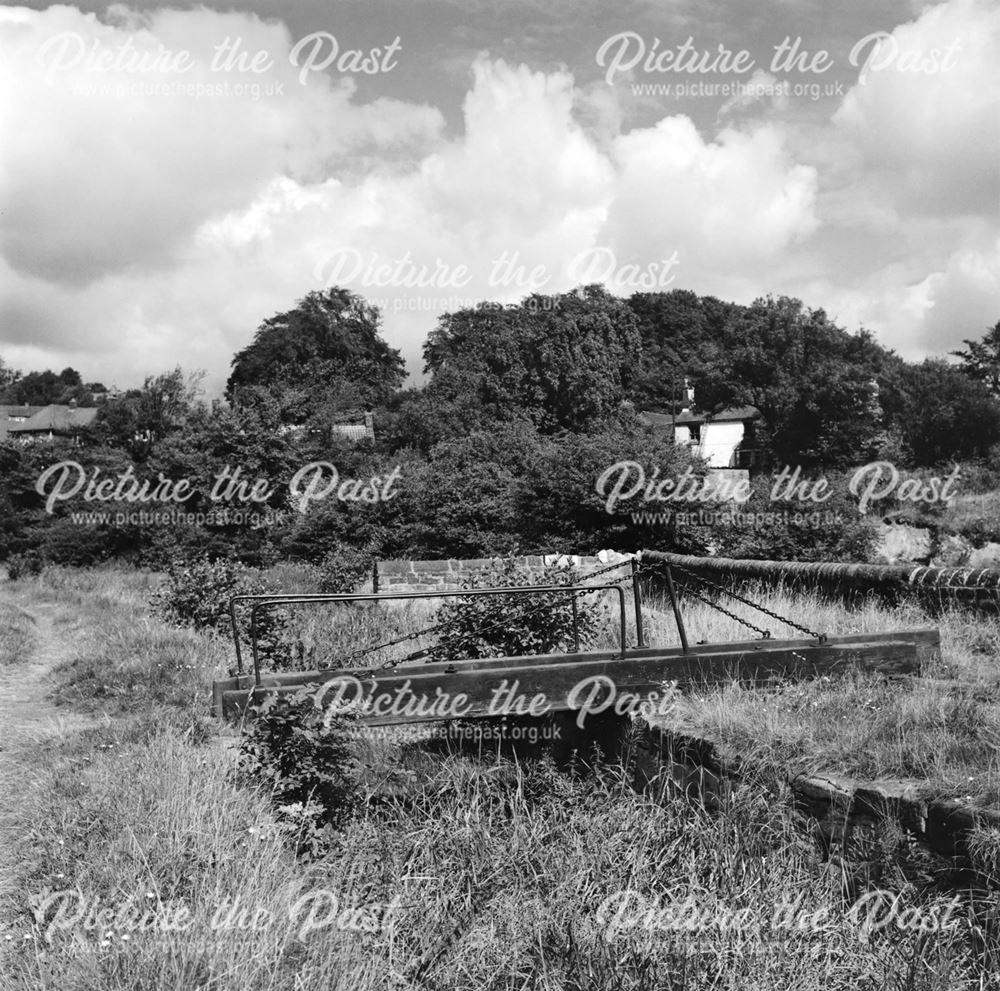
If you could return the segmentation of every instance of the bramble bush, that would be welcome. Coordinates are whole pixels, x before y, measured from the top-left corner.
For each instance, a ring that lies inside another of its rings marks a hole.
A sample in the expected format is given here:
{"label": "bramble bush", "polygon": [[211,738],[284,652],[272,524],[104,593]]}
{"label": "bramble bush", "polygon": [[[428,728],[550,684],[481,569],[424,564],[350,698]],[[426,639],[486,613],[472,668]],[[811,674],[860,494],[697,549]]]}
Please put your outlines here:
{"label": "bramble bush", "polygon": [[[202,559],[193,561],[173,560],[168,566],[166,578],[151,596],[151,604],[155,612],[168,622],[226,636],[232,636],[229,601],[233,595],[278,593],[259,572],[237,561]],[[289,619],[287,612],[280,609],[268,609],[257,613],[258,642],[265,652],[273,651],[282,646]]]}
{"label": "bramble bush", "polygon": [[328,552],[320,562],[319,592],[330,594],[351,593],[370,576],[373,565],[372,555],[366,551],[343,544]]}
{"label": "bramble bush", "polygon": [[[571,595],[552,592],[526,595],[459,596],[445,601],[437,612],[437,621],[445,626],[441,634],[441,643],[433,649],[430,661],[553,653],[572,649],[574,645],[574,614]],[[508,586],[529,587],[536,585],[575,585],[580,577],[575,570],[549,567],[539,576],[514,559],[497,559],[489,569],[463,580],[463,588],[472,589]],[[591,646],[596,640],[603,622],[600,591],[591,596],[577,596],[576,628],[581,649]]]}
{"label": "bramble bush", "polygon": [[15,581],[23,577],[37,576],[43,571],[43,560],[35,551],[28,551],[24,553],[10,555],[5,563],[9,579]]}
{"label": "bramble bush", "polygon": [[252,710],[254,717],[247,725],[240,745],[239,770],[250,780],[268,792],[279,817],[296,836],[297,853],[308,858],[320,857],[328,848],[334,832],[344,824],[358,808],[361,766],[350,746],[350,730],[357,720],[357,709],[344,705],[331,712],[322,703],[314,688],[307,686],[291,695],[272,695]]}

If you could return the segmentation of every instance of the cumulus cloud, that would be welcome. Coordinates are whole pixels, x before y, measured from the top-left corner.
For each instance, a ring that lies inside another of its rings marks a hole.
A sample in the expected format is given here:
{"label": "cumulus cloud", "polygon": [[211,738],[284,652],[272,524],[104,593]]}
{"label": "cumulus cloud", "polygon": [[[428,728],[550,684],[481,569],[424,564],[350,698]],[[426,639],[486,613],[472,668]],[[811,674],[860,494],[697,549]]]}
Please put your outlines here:
{"label": "cumulus cloud", "polygon": [[[330,280],[384,305],[386,337],[418,368],[420,344],[440,313],[472,299],[516,300],[533,289],[555,293],[597,276],[619,292],[679,286],[747,302],[769,291],[794,294],[838,317],[849,328],[865,325],[905,353],[946,350],[1000,317],[996,212],[998,14],[973,0],[948,0],[892,32],[900,48],[964,39],[955,75],[922,76],[872,68],[825,123],[786,120],[773,100],[724,107],[727,125],[710,134],[681,114],[667,114],[651,125],[623,130],[623,97],[604,83],[578,86],[568,69],[543,72],[481,54],[470,65],[460,134],[449,133],[437,108],[383,97],[363,102],[351,78],[335,72],[312,74],[303,85],[289,55],[297,43],[283,24],[246,14],[172,10],[141,15],[116,7],[102,20],[69,7],[0,10],[0,133],[18,135],[0,147],[0,353],[15,367],[75,364],[87,375],[128,384],[178,363],[209,369],[209,386],[220,388],[230,359],[264,319]],[[87,51],[190,52],[191,70],[162,76],[119,69],[91,71],[81,62],[52,72],[57,39],[69,33],[84,39]],[[210,70],[215,46],[238,37],[247,56],[265,51],[269,68],[254,74]],[[253,96],[130,92],[136,82],[264,87]],[[653,285],[630,275],[651,268]]]}
{"label": "cumulus cloud", "polygon": [[[0,91],[8,94],[0,114],[2,132],[18,138],[4,142],[0,194],[5,204],[0,250],[15,269],[53,281],[81,284],[123,268],[167,265],[206,218],[250,203],[276,174],[318,180],[360,149],[370,148],[391,156],[393,149],[422,147],[435,138],[444,121],[436,110],[384,100],[360,107],[352,103],[353,83],[319,74],[302,84],[289,56],[293,43],[285,26],[239,13],[165,10],[142,16],[114,7],[108,23],[70,7],[54,7],[42,13],[9,12],[0,20],[4,57],[0,62]],[[234,56],[262,54],[256,70],[212,61],[227,39]]]}
{"label": "cumulus cloud", "polygon": [[1000,50],[1000,7],[987,0],[954,0],[928,8],[917,20],[858,40],[853,60],[858,63],[859,79],[833,117],[833,139],[856,155],[866,185],[904,207],[908,213],[943,214],[996,212],[998,205],[998,163],[1000,159],[1000,76],[996,68]]}
{"label": "cumulus cloud", "polygon": [[617,139],[615,150],[620,179],[606,229],[611,240],[623,250],[655,258],[668,249],[678,250],[682,265],[697,278],[718,269],[743,266],[756,268],[773,259],[795,241],[809,235],[816,227],[814,208],[817,175],[812,167],[792,162],[785,153],[781,129],[766,123],[746,132],[725,128],[713,142],[704,140],[688,117],[676,116],[663,119],[655,127],[633,131]]}

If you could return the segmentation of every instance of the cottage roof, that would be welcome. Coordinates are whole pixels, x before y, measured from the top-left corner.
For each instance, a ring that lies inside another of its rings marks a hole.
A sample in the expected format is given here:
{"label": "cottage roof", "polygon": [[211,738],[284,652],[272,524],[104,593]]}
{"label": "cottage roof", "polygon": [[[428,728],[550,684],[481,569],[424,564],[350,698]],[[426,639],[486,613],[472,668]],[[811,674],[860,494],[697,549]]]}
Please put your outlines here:
{"label": "cottage roof", "polygon": [[65,405],[54,404],[39,408],[36,412],[23,422],[7,423],[7,433],[12,434],[45,433],[71,433],[89,426],[95,421],[99,410],[95,407],[76,407]]}
{"label": "cottage roof", "polygon": [[0,405],[0,440],[5,439],[10,428],[42,411],[46,407],[21,404],[19,405]]}
{"label": "cottage roof", "polygon": [[647,412],[640,413],[640,418],[652,426],[657,427],[668,428],[672,423],[679,426],[705,423],[747,421],[754,420],[760,416],[759,410],[751,406],[745,406],[724,409],[716,413],[710,413],[699,411],[686,410],[679,413],[674,416],[669,413]]}

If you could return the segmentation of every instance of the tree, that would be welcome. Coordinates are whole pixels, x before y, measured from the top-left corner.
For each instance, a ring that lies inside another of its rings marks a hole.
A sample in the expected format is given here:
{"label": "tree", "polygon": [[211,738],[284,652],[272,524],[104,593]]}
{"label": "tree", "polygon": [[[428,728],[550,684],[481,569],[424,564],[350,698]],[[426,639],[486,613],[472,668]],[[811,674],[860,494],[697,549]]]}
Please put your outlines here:
{"label": "tree", "polygon": [[709,408],[750,405],[760,410],[762,422],[758,444],[769,448],[771,459],[779,463],[835,466],[865,460],[875,453],[883,429],[878,402],[877,375],[891,356],[865,330],[853,336],[831,322],[822,310],[809,310],[798,299],[767,297],[735,313],[724,332],[724,341],[716,362],[704,370],[697,384],[699,405]]}
{"label": "tree", "polygon": [[966,349],[958,349],[949,353],[961,359],[961,370],[973,380],[983,382],[993,395],[1000,397],[1000,320],[978,341],[963,339]]}
{"label": "tree", "polygon": [[251,343],[235,355],[226,389],[227,398],[239,407],[243,388],[261,385],[278,397],[283,423],[302,423],[324,403],[345,410],[359,406],[369,408],[386,402],[402,384],[405,376],[403,357],[380,337],[380,310],[345,289],[335,287],[327,290],[309,292],[293,309],[271,317],[262,324]]}
{"label": "tree", "polygon": [[958,368],[941,359],[928,359],[920,364],[901,364],[885,381],[880,398],[902,435],[916,465],[931,466],[985,457],[992,446],[1000,442],[1000,405],[984,382],[972,380]]}
{"label": "tree", "polygon": [[[638,422],[634,415],[623,413],[618,421],[590,434],[570,433],[544,438],[540,455],[533,459],[518,490],[517,514],[522,544],[536,551],[551,553],[593,553],[606,548],[629,552],[645,546],[691,550],[691,546],[677,544],[675,531],[664,524],[666,512],[687,506],[645,500],[646,486],[637,484],[641,474],[647,481],[671,479],[678,483],[687,469],[695,477],[703,475],[706,469],[685,447],[674,445],[670,438]],[[636,492],[608,511],[608,499],[619,477],[626,483],[621,492]],[[644,522],[635,513],[665,514],[660,520]],[[602,490],[597,483],[607,474]]]}
{"label": "tree", "polygon": [[406,480],[413,517],[412,540],[421,553],[431,557],[472,558],[516,553],[522,532],[519,493],[539,450],[538,434],[534,427],[522,422],[511,422],[439,443],[432,450],[421,477]]}
{"label": "tree", "polygon": [[38,406],[53,404],[63,404],[74,401],[82,405],[88,405],[92,400],[90,390],[84,386],[79,372],[68,366],[58,374],[50,370],[39,372],[31,372],[23,376],[18,373],[11,373],[0,367],[0,385],[3,401],[10,404],[24,404]]}
{"label": "tree", "polygon": [[145,460],[158,443],[183,424],[196,406],[201,390],[202,371],[185,374],[178,365],[173,371],[156,376],[147,377],[141,389],[130,389],[120,398],[104,402],[98,414],[95,432],[100,441],[113,447],[128,451],[137,459]]}
{"label": "tree", "polygon": [[684,378],[689,378],[697,383],[708,369],[723,360],[727,324],[745,308],[709,296],[701,297],[687,290],[673,290],[666,293],[636,293],[627,301],[637,318],[642,344],[642,352],[639,370],[631,391],[631,397],[639,409],[678,410],[681,404]]}
{"label": "tree", "polygon": [[20,372],[14,370],[9,368],[1,357],[0,359],[0,401],[6,403],[10,402],[8,391],[20,376]]}
{"label": "tree", "polygon": [[544,434],[562,430],[586,430],[615,413],[625,399],[638,362],[640,343],[635,317],[626,304],[596,285],[557,296],[532,295],[517,305],[498,307],[484,304],[443,316],[424,347],[425,369],[431,376],[426,392],[433,405],[457,410],[477,423],[527,420]]}

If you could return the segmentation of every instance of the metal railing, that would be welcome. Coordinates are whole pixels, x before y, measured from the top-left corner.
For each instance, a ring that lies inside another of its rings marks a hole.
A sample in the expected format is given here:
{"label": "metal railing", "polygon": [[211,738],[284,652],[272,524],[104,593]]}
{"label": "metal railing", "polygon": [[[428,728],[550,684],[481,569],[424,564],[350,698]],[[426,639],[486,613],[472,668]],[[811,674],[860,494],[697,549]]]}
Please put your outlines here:
{"label": "metal railing", "polygon": [[[628,651],[625,591],[621,584],[613,582],[593,585],[517,586],[477,589],[457,589],[426,592],[317,594],[286,595],[274,594],[239,595],[231,597],[229,607],[237,658],[237,672],[243,674],[243,658],[240,643],[240,630],[236,616],[236,603],[251,602],[250,617],[250,634],[255,687],[259,688],[261,684],[257,617],[263,610],[284,605],[378,601],[499,595],[568,595],[574,605],[580,595],[613,589],[617,593],[619,609],[619,639],[621,653],[623,657]],[[544,603],[545,608],[552,603]]]}

